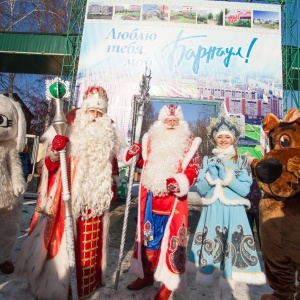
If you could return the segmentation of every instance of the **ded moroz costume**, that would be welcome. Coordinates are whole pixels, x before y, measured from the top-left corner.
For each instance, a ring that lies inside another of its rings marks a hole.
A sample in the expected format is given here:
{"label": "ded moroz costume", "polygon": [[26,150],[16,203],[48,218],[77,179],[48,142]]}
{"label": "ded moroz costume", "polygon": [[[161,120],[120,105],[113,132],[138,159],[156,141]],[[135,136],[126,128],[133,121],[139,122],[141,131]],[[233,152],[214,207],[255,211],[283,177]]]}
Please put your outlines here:
{"label": "ded moroz costume", "polygon": [[69,274],[68,257],[64,227],[64,206],[62,198],[62,186],[60,164],[59,160],[55,159],[58,151],[67,146],[67,166],[71,197],[71,202],[74,224],[75,250],[77,281],[79,299],[85,299],[93,294],[98,285],[104,285],[108,243],[109,209],[113,196],[113,176],[118,174],[116,156],[123,142],[118,136],[110,118],[106,114],[108,102],[106,91],[101,87],[93,86],[86,91],[81,108],[69,112],[66,117],[69,123],[66,136],[56,135],[53,140],[53,128],[44,134],[46,154],[37,204],[28,235],[23,244],[17,262],[17,274],[26,276],[32,293],[37,299],[50,300],[63,300],[68,299],[69,289]]}
{"label": "ded moroz costume", "polygon": [[154,280],[164,283],[154,299],[168,299],[172,291],[182,291],[186,286],[186,275],[185,268],[188,233],[188,212],[187,195],[190,188],[195,182],[201,162],[198,151],[201,140],[198,136],[193,138],[187,123],[183,119],[182,107],[171,104],[162,108],[159,113],[158,120],[153,124],[148,132],[142,137],[142,145],[134,144],[125,153],[125,163],[130,164],[132,156],[137,155],[137,167],[142,169],[139,191],[139,202],[135,246],[130,268],[132,273],[138,276],[137,280],[128,285],[128,289],[139,290],[148,285],[153,284]]}
{"label": "ded moroz costume", "polygon": [[251,229],[246,215],[245,206],[249,208],[250,202],[244,197],[248,194],[252,181],[251,170],[246,156],[238,155],[235,144],[240,134],[238,126],[234,118],[222,114],[217,118],[213,118],[208,129],[209,136],[217,146],[213,151],[213,155],[204,157],[203,166],[198,175],[197,186],[203,207],[194,237],[188,263],[188,269],[196,273],[196,282],[205,286],[213,286],[214,299],[230,300],[236,281],[260,285],[266,282],[264,273],[262,273]]}

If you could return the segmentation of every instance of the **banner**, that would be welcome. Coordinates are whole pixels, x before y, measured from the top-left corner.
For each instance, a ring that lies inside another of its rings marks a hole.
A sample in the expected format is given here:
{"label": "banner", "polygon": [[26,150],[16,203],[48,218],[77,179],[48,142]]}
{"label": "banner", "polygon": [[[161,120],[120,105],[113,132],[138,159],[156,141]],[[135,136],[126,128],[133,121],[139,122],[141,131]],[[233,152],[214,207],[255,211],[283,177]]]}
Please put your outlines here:
{"label": "banner", "polygon": [[87,5],[76,87],[76,106],[80,106],[83,94],[89,85],[96,84],[103,86],[107,91],[109,99],[109,115],[126,136],[131,124],[132,103],[134,95],[139,94],[139,84],[146,67],[151,70],[152,79],[150,93],[152,97],[197,99],[225,101],[228,111],[234,114],[242,114],[246,116],[246,123],[249,119],[258,120],[269,111],[278,115],[282,114],[282,67],[281,44],[281,9],[279,5],[215,1],[157,1],[139,1],[135,4],[126,4],[120,1],[89,1]]}

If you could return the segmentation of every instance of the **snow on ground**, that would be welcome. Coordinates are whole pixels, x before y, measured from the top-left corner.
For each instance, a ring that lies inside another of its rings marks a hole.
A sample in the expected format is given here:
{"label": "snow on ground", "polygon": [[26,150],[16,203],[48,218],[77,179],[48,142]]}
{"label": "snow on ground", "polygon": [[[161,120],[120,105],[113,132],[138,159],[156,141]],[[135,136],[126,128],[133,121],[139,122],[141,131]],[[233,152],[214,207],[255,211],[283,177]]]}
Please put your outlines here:
{"label": "snow on ground", "polygon": [[[128,222],[127,237],[124,249],[124,258],[117,291],[115,285],[116,270],[118,265],[121,234],[125,204],[124,200],[118,200],[117,205],[113,206],[111,212],[110,241],[107,271],[107,282],[105,287],[98,288],[94,295],[88,299],[95,300],[101,299],[122,300],[132,299],[141,300],[152,300],[159,289],[160,285],[156,282],[153,286],[147,287],[139,291],[130,291],[125,287],[136,278],[129,272],[130,260],[132,249],[135,226],[134,217],[136,213],[136,200],[132,202]],[[0,272],[0,300],[36,300],[30,293],[26,280],[15,276],[14,274],[6,275]],[[169,300],[195,300],[209,300],[213,299],[212,293],[212,289],[201,287],[195,284],[193,274],[188,274],[188,288],[184,294],[173,294]],[[236,288],[232,300],[258,300],[260,295],[264,293],[273,293],[268,285],[256,286],[241,283],[237,283]],[[30,222],[35,206],[35,200],[25,198],[22,219],[20,235],[16,243],[14,254],[14,261],[26,236]],[[197,223],[199,216],[199,207],[196,192],[191,192],[189,196],[191,223],[192,225]]]}

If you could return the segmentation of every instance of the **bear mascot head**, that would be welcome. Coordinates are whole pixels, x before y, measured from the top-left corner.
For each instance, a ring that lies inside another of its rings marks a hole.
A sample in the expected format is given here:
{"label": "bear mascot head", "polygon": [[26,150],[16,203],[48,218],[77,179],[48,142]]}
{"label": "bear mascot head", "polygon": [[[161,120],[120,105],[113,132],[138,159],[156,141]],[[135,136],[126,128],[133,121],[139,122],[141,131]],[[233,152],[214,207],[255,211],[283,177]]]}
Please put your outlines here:
{"label": "bear mascot head", "polygon": [[10,98],[0,94],[0,218],[1,222],[0,231],[0,269],[3,273],[8,274],[14,272],[14,267],[12,261],[12,253],[14,245],[19,233],[19,226],[22,206],[23,204],[23,193],[25,192],[26,186],[21,165],[19,153],[24,150],[26,139],[26,124],[23,112],[19,103]]}
{"label": "bear mascot head", "polygon": [[256,177],[258,183],[263,192],[263,197],[260,203],[260,231],[262,251],[265,265],[265,270],[268,282],[274,293],[262,295],[261,300],[269,300],[282,299],[286,300],[293,299],[297,293],[296,299],[300,299],[300,289],[299,284],[296,288],[296,278],[299,282],[300,266],[300,167],[300,110],[296,109],[290,109],[282,122],[275,115],[268,113],[262,121],[264,131],[269,138],[270,151],[264,155],[261,159],[252,161],[251,166]]}

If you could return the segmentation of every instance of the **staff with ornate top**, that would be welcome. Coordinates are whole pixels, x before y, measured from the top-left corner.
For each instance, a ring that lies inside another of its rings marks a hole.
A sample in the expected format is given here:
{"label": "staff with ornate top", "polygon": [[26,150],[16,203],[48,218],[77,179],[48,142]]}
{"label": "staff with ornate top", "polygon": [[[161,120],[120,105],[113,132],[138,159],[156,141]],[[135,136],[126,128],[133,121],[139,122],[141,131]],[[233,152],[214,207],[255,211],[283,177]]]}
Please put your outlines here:
{"label": "staff with ornate top", "polygon": [[[94,85],[87,88],[80,107],[69,111],[66,115],[67,125],[61,110],[60,102],[57,106],[58,111],[54,119],[53,125],[42,135],[45,151],[43,158],[43,167],[40,190],[35,212],[33,216],[28,235],[22,245],[18,261],[19,274],[27,278],[31,292],[36,299],[51,300],[68,300],[71,289],[73,294],[72,299],[84,299],[91,296],[101,284],[105,286],[108,249],[109,209],[111,204],[115,198],[114,189],[118,174],[116,158],[123,143],[122,138],[117,131],[113,122],[107,114],[108,100],[106,91],[102,86]],[[61,99],[60,91],[64,86],[54,86],[56,99]]]}
{"label": "staff with ornate top", "polygon": [[[146,103],[149,102],[150,95],[149,95],[151,75],[151,70],[148,71],[147,66],[145,72],[142,76],[142,79],[140,83],[140,95],[136,99],[139,108],[138,110],[138,114],[134,138],[134,142],[138,143],[140,138],[141,131],[144,114],[144,108]],[[125,207],[124,217],[123,224],[121,241],[118,264],[116,274],[115,284],[115,288],[117,291],[119,281],[122,259],[123,261],[123,254],[128,221],[129,210],[131,199],[131,195],[134,175],[136,163],[136,157],[134,157],[132,164],[130,168],[129,176],[128,189]]]}
{"label": "staff with ornate top", "polygon": [[[68,257],[70,273],[70,283],[72,294],[72,300],[77,300],[78,298],[76,271],[75,257],[74,236],[73,221],[71,205],[71,197],[68,184],[68,178],[66,160],[66,148],[58,151],[60,159],[62,182],[62,198],[64,202],[65,214],[65,229],[67,245]],[[67,121],[63,112],[62,105],[62,100],[67,98],[70,96],[69,87],[69,82],[62,81],[58,76],[53,80],[47,80],[46,83],[47,90],[46,95],[50,102],[50,95],[55,99],[56,105],[56,110],[52,125],[56,131],[57,134],[63,136],[65,135],[68,125]]]}

